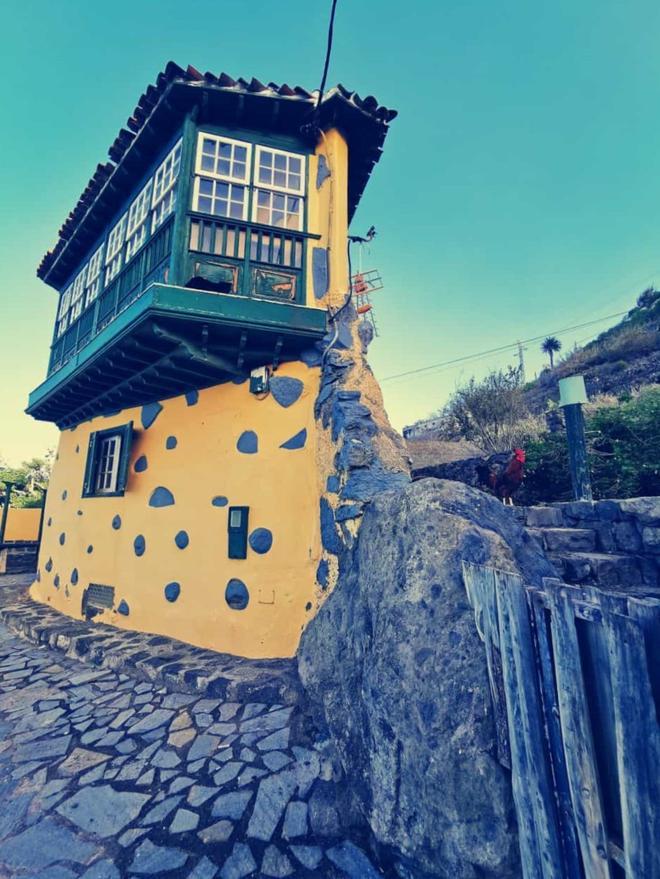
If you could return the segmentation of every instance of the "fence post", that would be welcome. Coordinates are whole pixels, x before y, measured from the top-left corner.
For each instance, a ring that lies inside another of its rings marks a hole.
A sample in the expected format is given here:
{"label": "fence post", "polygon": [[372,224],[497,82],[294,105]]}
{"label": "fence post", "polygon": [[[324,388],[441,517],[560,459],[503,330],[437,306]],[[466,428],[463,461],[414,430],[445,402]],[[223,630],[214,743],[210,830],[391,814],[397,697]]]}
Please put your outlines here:
{"label": "fence post", "polygon": [[9,481],[5,481],[5,493],[2,514],[2,518],[0,524],[0,546],[4,543],[7,519],[10,503],[11,493],[15,483]]}

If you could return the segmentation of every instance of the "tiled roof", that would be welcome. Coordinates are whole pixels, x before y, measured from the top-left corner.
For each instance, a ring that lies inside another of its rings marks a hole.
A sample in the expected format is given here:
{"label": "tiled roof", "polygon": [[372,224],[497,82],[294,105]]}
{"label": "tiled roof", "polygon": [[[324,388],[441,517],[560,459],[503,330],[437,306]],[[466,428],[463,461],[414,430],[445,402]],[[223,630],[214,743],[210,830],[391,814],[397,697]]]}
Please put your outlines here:
{"label": "tiled roof", "polygon": [[76,260],[102,231],[103,224],[129,193],[127,186],[138,172],[145,169],[133,145],[145,140],[146,152],[150,146],[156,147],[176,121],[193,106],[214,107],[218,115],[227,114],[232,122],[239,113],[264,120],[278,130],[299,133],[313,121],[319,128],[336,125],[342,129],[349,142],[349,217],[354,213],[374,164],[378,161],[388,125],[398,113],[383,106],[372,96],[363,97],[339,85],[325,93],[320,104],[318,119],[313,119],[319,92],[310,92],[298,86],[264,84],[255,78],[235,80],[226,74],[201,73],[191,66],[184,69],[170,61],[153,84],[148,86],[133,112],[109,149],[109,162],[99,164],[76,205],[62,226],[55,247],[44,256],[37,271],[39,277],[58,287],[76,266]]}

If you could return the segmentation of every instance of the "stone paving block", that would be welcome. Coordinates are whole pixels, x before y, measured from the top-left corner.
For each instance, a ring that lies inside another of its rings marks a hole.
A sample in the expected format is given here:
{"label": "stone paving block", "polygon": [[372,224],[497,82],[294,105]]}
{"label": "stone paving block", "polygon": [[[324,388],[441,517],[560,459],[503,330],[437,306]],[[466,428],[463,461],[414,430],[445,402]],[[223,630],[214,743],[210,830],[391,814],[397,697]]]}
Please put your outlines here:
{"label": "stone paving block", "polygon": [[290,731],[288,727],[271,734],[258,742],[256,746],[258,750],[262,751],[275,750],[284,750],[288,748]]}
{"label": "stone paving block", "polygon": [[188,751],[188,761],[194,761],[200,758],[208,757],[214,755],[217,750],[221,740],[220,737],[204,733],[198,735]]}
{"label": "stone paving block", "polygon": [[181,763],[181,759],[173,750],[165,748],[161,748],[154,755],[151,761],[152,765],[161,769],[171,769],[177,766]]}
{"label": "stone paving block", "polygon": [[276,877],[276,879],[283,879],[293,874],[294,869],[290,861],[286,855],[282,853],[273,845],[269,845],[265,850],[261,866],[261,872],[264,876],[271,877]]}
{"label": "stone paving block", "polygon": [[382,879],[382,874],[375,869],[364,852],[350,841],[345,841],[327,850],[326,855],[330,860],[352,879]]}
{"label": "stone paving block", "polygon": [[250,874],[258,868],[249,845],[242,843],[236,843],[231,854],[224,863],[220,873],[221,879],[242,879]]}
{"label": "stone paving block", "polygon": [[287,804],[292,797],[297,786],[297,779],[293,770],[284,770],[278,774],[269,776],[261,781],[258,788],[257,796],[247,830],[247,836],[267,842],[272,838],[273,833],[283,814]]}
{"label": "stone paving block", "polygon": [[188,832],[196,829],[199,823],[199,817],[196,813],[186,809],[181,808],[177,810],[170,826],[170,833],[177,833]]}
{"label": "stone paving block", "polygon": [[197,837],[206,845],[210,845],[225,842],[229,839],[233,831],[234,827],[231,821],[225,820],[221,820],[198,832]]}
{"label": "stone paving block", "polygon": [[242,816],[252,796],[252,791],[243,791],[239,792],[233,792],[221,795],[214,801],[211,813],[213,817],[239,820]]}
{"label": "stone paving block", "polygon": [[208,857],[204,856],[195,867],[191,873],[189,873],[187,879],[213,879],[216,875],[218,871],[218,866],[211,861]]}
{"label": "stone paving block", "polygon": [[163,725],[168,723],[174,715],[174,711],[161,708],[147,714],[133,726],[131,726],[131,734],[139,734],[152,731]]}
{"label": "stone paving block", "polygon": [[190,788],[187,797],[187,801],[191,806],[196,807],[200,806],[217,793],[217,788],[197,784]]}
{"label": "stone paving block", "polygon": [[129,866],[129,872],[140,875],[152,875],[167,871],[172,871],[181,867],[188,860],[188,854],[180,849],[155,845],[149,840],[144,840],[137,849]]}
{"label": "stone paving block", "polygon": [[299,801],[292,801],[287,805],[284,821],[282,834],[285,839],[291,839],[303,836],[307,833],[307,816],[308,808],[306,803]]}
{"label": "stone paving block", "polygon": [[86,832],[102,837],[114,836],[126,827],[139,813],[149,799],[147,795],[136,793],[115,791],[110,785],[92,787],[85,787],[57,807],[56,811]]}
{"label": "stone paving block", "polygon": [[107,859],[98,861],[83,873],[80,879],[121,879],[121,875],[118,869],[112,861]]}
{"label": "stone paving block", "polygon": [[68,861],[83,864],[90,860],[98,851],[97,846],[77,836],[74,831],[57,823],[50,817],[45,817],[42,821],[30,827],[21,833],[4,841],[0,850],[0,861],[9,867],[19,870],[41,870],[62,859],[62,852],[66,852]]}
{"label": "stone paving block", "polygon": [[141,826],[145,826],[162,823],[177,806],[181,800],[183,796],[177,795],[165,799],[147,812],[140,822]]}
{"label": "stone paving block", "polygon": [[310,870],[315,870],[321,862],[323,855],[321,847],[310,845],[291,845],[290,850],[296,859],[305,867]]}
{"label": "stone paving block", "polygon": [[81,748],[75,748],[63,762],[58,767],[58,774],[70,776],[76,775],[81,772],[87,771],[95,766],[108,760],[109,756],[105,754]]}
{"label": "stone paving block", "polygon": [[186,776],[179,776],[173,780],[170,786],[169,793],[172,794],[177,793],[189,787],[194,784],[194,779]]}
{"label": "stone paving block", "polygon": [[275,772],[292,762],[292,758],[289,756],[279,751],[271,751],[264,754],[262,758],[263,762],[271,771]]}

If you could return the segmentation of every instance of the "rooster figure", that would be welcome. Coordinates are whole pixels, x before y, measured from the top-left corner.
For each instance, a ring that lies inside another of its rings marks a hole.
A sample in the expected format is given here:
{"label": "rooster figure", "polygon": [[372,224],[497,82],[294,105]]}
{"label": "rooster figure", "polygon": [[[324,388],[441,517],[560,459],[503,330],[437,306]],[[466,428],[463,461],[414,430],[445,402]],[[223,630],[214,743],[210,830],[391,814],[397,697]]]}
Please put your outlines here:
{"label": "rooster figure", "polygon": [[525,452],[521,449],[514,449],[512,453],[500,453],[492,455],[482,464],[478,465],[476,469],[479,480],[482,485],[488,488],[507,505],[513,505],[513,496],[520,486],[523,480],[524,474]]}

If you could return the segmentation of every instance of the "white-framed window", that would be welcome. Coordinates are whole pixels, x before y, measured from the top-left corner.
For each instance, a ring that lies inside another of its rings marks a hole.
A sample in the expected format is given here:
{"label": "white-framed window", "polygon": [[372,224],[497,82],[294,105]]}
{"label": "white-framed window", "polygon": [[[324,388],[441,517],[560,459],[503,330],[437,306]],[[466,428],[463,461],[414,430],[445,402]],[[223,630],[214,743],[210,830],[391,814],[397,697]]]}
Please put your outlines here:
{"label": "white-framed window", "polygon": [[152,210],[152,222],[151,229],[152,235],[173,211],[176,203],[176,186],[168,191],[166,195],[162,198]]}
{"label": "white-framed window", "polygon": [[125,261],[128,262],[146,240],[146,222],[150,207],[151,197],[152,180],[150,179],[130,206],[127,217],[126,236],[126,250]]}
{"label": "white-framed window", "polygon": [[86,273],[87,266],[84,266],[75,278],[72,289],[70,313],[70,324],[79,317],[82,311],[84,303],[84,296]]}
{"label": "white-framed window", "polygon": [[105,262],[106,267],[105,276],[105,286],[119,273],[122,265],[123,245],[125,240],[127,216],[125,213],[110,232],[108,237]]}
{"label": "white-framed window", "polygon": [[133,422],[104,430],[90,433],[82,493],[82,497],[116,496],[123,494],[127,488],[129,460],[133,435]]}
{"label": "white-framed window", "polygon": [[296,230],[302,230],[303,210],[302,212],[303,201],[301,197],[288,195],[279,192],[257,189],[253,201],[253,221],[273,226]]}
{"label": "white-framed window", "polygon": [[118,473],[121,441],[120,433],[104,437],[101,441],[98,453],[98,459],[96,469],[95,488],[95,492],[99,494],[116,491],[117,477]]}
{"label": "white-framed window", "polygon": [[195,182],[193,200],[194,209],[204,213],[241,220],[247,219],[248,197],[248,190],[246,186],[204,177],[196,177]]}
{"label": "white-framed window", "polygon": [[249,175],[251,148],[249,143],[228,138],[204,133],[199,133],[198,140],[195,172],[201,175],[238,182],[247,183]]}
{"label": "white-framed window", "polygon": [[303,156],[261,146],[257,146],[254,185],[289,193],[304,194],[305,180],[305,160]]}
{"label": "white-framed window", "polygon": [[252,144],[216,135],[200,132],[198,136],[195,164],[195,180],[193,190],[193,209],[205,214],[247,221],[251,194],[251,220],[263,224],[298,231],[303,230],[304,204],[306,185],[306,158],[302,155],[259,145],[255,146],[254,167],[251,171]]}
{"label": "white-framed window", "polygon": [[61,297],[58,310],[57,319],[57,327],[56,334],[58,338],[65,332],[69,324],[69,311],[71,300],[73,285],[70,285],[64,292]]}
{"label": "white-framed window", "polygon": [[97,297],[100,291],[101,279],[101,271],[103,263],[103,244],[95,252],[90,259],[86,267],[85,294],[85,308],[91,304]]}
{"label": "white-framed window", "polygon": [[163,161],[154,174],[153,183],[152,202],[151,207],[154,208],[174,186],[179,173],[181,157],[181,150],[182,142],[180,139]]}

